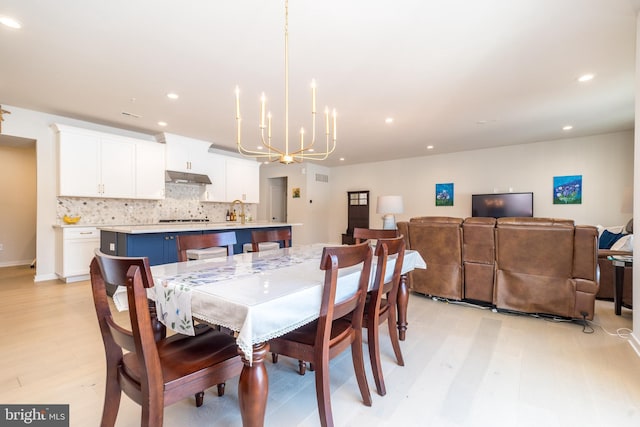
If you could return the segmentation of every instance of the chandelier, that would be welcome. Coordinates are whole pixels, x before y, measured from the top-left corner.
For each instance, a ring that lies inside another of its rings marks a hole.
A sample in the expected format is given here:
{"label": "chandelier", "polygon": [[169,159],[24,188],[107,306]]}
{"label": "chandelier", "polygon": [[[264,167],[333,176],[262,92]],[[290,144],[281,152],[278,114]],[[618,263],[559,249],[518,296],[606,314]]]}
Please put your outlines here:
{"label": "chandelier", "polygon": [[312,105],[311,109],[312,121],[311,142],[305,145],[305,129],[301,128],[299,134],[299,145],[295,143],[295,147],[290,147],[289,140],[289,58],[288,35],[288,0],[285,0],[285,25],[284,29],[285,43],[285,111],[284,148],[278,148],[272,144],[272,116],[270,111],[266,115],[266,125],[265,122],[266,100],[264,92],[260,99],[260,114],[259,127],[262,146],[260,150],[249,149],[242,145],[241,137],[240,90],[236,85],[235,93],[236,97],[237,147],[240,154],[251,157],[262,159],[266,162],[278,161],[284,164],[299,163],[305,160],[324,160],[335,150],[337,137],[336,128],[336,110],[331,111],[332,125],[332,132],[330,132],[330,113],[327,106],[324,111],[325,133],[326,145],[323,151],[318,151],[315,146],[316,138],[316,85],[313,79],[311,83],[311,91]]}

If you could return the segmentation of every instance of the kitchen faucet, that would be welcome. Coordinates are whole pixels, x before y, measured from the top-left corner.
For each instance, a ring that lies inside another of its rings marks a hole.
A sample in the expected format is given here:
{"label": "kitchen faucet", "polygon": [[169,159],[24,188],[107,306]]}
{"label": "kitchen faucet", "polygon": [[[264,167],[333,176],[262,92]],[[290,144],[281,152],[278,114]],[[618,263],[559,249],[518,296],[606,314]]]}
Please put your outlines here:
{"label": "kitchen faucet", "polygon": [[239,214],[241,220],[241,224],[245,224],[245,217],[246,219],[245,210],[245,206],[243,202],[241,200],[237,199],[231,202],[231,210],[233,210],[234,206],[239,203],[241,206],[241,211],[240,216]]}

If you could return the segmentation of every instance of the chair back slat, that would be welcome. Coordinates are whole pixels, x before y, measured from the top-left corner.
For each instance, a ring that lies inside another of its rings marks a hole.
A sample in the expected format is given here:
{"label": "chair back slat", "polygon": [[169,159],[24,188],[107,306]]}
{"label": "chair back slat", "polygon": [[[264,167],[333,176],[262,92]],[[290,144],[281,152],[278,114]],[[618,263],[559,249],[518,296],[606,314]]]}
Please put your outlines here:
{"label": "chair back slat", "polygon": [[[376,265],[376,273],[371,291],[372,291],[372,298],[371,302],[375,301],[375,305],[375,309],[379,309],[381,301],[382,295],[387,294],[387,302],[395,305],[401,277],[402,266],[406,247],[404,236],[401,235],[391,239],[378,239],[376,247],[376,254],[377,258]],[[386,272],[389,258],[395,256],[395,261],[393,273],[389,281],[385,281]]]}
{"label": "chair back slat", "polygon": [[124,328],[120,325],[114,322],[112,318],[108,318],[106,321],[110,331],[113,341],[120,347],[125,350],[132,352],[136,352],[135,341],[132,332]]}
{"label": "chair back slat", "polygon": [[398,230],[392,229],[378,229],[358,228],[354,228],[353,236],[356,244],[361,243],[366,240],[377,239],[383,239],[394,238],[398,236]]}
{"label": "chair back slat", "polygon": [[[358,311],[361,323],[365,299],[369,284],[372,260],[372,250],[367,242],[351,246],[329,247],[324,248],[321,260],[320,268],[325,271],[325,280],[319,320],[319,328],[327,328],[329,334],[331,322],[354,311],[354,318],[358,317]],[[356,266],[361,264],[361,272],[359,277],[357,290],[350,296],[339,303],[335,303],[338,270]]]}
{"label": "chair back slat", "polygon": [[252,252],[259,252],[259,243],[268,242],[282,242],[282,247],[286,248],[290,247],[291,235],[291,230],[287,228],[285,229],[263,230],[254,230],[251,232],[252,248]]}
{"label": "chair back slat", "polygon": [[192,249],[202,249],[214,247],[226,247],[227,251],[227,256],[234,255],[234,250],[233,246],[237,243],[236,233],[230,230],[229,232],[179,235],[176,238],[176,242],[179,262],[188,261],[186,251]]}

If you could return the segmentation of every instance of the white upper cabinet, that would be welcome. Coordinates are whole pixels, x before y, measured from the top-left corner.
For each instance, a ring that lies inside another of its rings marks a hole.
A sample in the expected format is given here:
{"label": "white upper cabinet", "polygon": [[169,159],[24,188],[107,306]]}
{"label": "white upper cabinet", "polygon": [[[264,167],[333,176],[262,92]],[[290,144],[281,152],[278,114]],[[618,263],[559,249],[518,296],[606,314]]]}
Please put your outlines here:
{"label": "white upper cabinet", "polygon": [[58,192],[59,196],[140,199],[163,199],[164,195],[165,148],[163,144],[62,125],[54,124],[53,128],[58,132]]}
{"label": "white upper cabinet", "polygon": [[100,160],[100,138],[96,136],[83,135],[65,131],[58,134],[58,179],[58,196],[81,196],[98,197],[100,193],[101,178],[99,170]]}
{"label": "white upper cabinet", "polygon": [[216,154],[208,153],[207,160],[207,168],[205,173],[208,175],[212,183],[206,186],[203,196],[203,201],[222,202],[227,202],[226,193],[226,166],[225,157]]}
{"label": "white upper cabinet", "polygon": [[59,170],[58,195],[63,196],[123,198],[133,198],[135,194],[135,144],[129,139],[71,127],[55,125],[58,135],[58,154]]}
{"label": "white upper cabinet", "polygon": [[165,194],[165,145],[153,142],[139,141],[136,145],[136,198],[141,199],[163,199]]}
{"label": "white upper cabinet", "polygon": [[132,141],[117,139],[117,137],[104,137],[101,141],[101,159],[100,166],[102,186],[101,192],[102,197],[125,198],[130,198],[135,197],[135,145]]}
{"label": "white upper cabinet", "polygon": [[166,166],[167,170],[202,174],[206,174],[207,170],[207,165],[208,149],[210,144],[205,141],[198,140],[178,135],[164,133],[158,137],[166,144]]}
{"label": "white upper cabinet", "polygon": [[252,160],[247,160],[232,158],[227,158],[225,171],[226,175],[226,198],[228,202],[235,200],[240,200],[245,203],[259,203],[259,171],[260,163]]}

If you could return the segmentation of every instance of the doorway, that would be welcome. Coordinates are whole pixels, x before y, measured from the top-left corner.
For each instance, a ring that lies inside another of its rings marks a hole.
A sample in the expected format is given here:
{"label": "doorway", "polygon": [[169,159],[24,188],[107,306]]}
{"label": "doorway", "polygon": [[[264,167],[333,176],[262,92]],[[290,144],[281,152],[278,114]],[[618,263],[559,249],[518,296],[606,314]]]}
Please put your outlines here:
{"label": "doorway", "polygon": [[287,222],[287,186],[288,184],[287,177],[277,177],[275,178],[269,178],[269,204],[267,207],[267,213],[268,217],[271,222]]}
{"label": "doorway", "polygon": [[4,184],[0,189],[0,197],[2,208],[0,212],[0,262],[0,267],[24,265],[34,265],[36,254],[37,211],[36,182],[36,140],[6,135],[0,135],[0,159],[2,159],[2,168],[0,168],[0,179]]}

